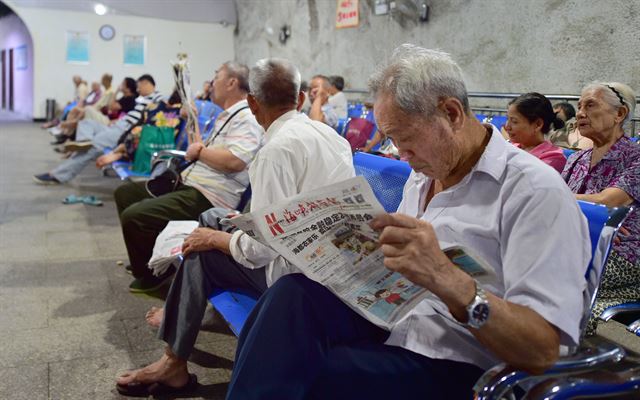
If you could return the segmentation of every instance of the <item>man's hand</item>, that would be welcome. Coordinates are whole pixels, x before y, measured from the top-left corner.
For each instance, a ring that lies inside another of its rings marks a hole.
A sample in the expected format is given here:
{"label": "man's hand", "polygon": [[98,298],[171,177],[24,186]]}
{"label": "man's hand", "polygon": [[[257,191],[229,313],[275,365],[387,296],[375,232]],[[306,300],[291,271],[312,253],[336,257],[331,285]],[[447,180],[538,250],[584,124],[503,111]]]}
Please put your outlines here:
{"label": "man's hand", "polygon": [[200,228],[196,228],[185,240],[182,247],[182,250],[184,257],[193,252],[213,250],[219,250],[229,255],[229,244],[231,235],[225,232],[219,231],[209,228]]}
{"label": "man's hand", "polygon": [[618,234],[614,237],[613,242],[618,245],[621,243],[620,235],[627,236],[631,233],[628,230],[622,226],[619,229]]}
{"label": "man's hand", "polygon": [[310,95],[313,99],[314,102],[319,101],[321,105],[323,105],[327,103],[329,96],[329,95],[321,86],[315,88],[311,91]]}
{"label": "man's hand", "polygon": [[437,283],[442,281],[442,276],[456,271],[448,258],[440,248],[433,226],[427,222],[401,214],[387,214],[376,217],[371,223],[371,228],[382,231],[380,237],[381,249],[385,257],[384,264],[388,269],[399,272],[413,282],[435,293],[439,292]]}
{"label": "man's hand", "polygon": [[198,160],[201,152],[205,147],[203,143],[199,142],[195,142],[188,146],[185,156],[185,157],[187,161],[194,161]]}
{"label": "man's hand", "polygon": [[441,249],[432,225],[425,221],[401,214],[394,213],[378,216],[370,223],[373,229],[382,230],[380,237],[381,249],[385,257],[384,264],[388,269],[398,272],[414,283],[430,291],[440,298],[448,307],[453,316],[461,322],[465,322],[467,318],[465,306],[470,303],[475,295],[475,282],[472,278],[453,264]]}

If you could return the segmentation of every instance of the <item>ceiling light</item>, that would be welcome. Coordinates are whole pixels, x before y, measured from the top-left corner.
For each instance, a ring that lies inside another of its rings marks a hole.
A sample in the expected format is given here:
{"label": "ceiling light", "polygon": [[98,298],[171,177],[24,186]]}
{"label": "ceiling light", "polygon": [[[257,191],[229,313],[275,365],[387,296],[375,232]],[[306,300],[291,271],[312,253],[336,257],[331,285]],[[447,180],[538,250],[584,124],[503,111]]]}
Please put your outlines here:
{"label": "ceiling light", "polygon": [[94,10],[97,15],[105,15],[107,12],[107,7],[102,4],[98,3],[94,6]]}

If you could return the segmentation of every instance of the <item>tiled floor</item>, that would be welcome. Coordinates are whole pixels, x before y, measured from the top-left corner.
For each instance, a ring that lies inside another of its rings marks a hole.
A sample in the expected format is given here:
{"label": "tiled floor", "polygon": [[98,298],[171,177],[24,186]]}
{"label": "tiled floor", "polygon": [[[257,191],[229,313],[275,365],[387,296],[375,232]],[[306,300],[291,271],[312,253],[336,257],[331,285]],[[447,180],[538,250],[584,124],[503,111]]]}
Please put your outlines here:
{"label": "tiled floor", "polygon": [[[0,399],[120,399],[113,382],[117,374],[129,368],[142,366],[158,358],[164,344],[155,338],[155,330],[147,326],[142,316],[150,306],[163,304],[160,298],[130,295],[127,290],[131,277],[117,261],[127,261],[111,192],[120,183],[114,178],[104,178],[92,164],[69,185],[43,187],[32,183],[32,174],[46,172],[60,160],[49,144],[51,137],[32,122],[0,122],[0,281]],[[194,398],[223,399],[229,379],[236,342],[223,323],[214,317],[209,330],[201,332],[189,368],[198,375],[201,385]],[[81,204],[63,205],[60,201],[69,194],[83,195],[94,194],[104,201],[104,207],[94,207]]]}

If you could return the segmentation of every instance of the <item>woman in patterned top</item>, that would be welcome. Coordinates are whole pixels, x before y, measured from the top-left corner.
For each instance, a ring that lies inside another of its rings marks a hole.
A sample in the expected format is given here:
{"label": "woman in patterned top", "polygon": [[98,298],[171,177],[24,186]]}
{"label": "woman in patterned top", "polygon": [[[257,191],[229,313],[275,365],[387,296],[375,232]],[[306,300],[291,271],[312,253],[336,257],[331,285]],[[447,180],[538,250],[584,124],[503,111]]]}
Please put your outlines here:
{"label": "woman in patterned top", "polygon": [[[636,99],[633,90],[626,85],[617,82],[605,83],[596,82],[588,85],[582,91],[578,105],[577,122],[580,133],[593,141],[593,148],[574,153],[568,160],[562,174],[569,187],[576,195],[577,199],[603,204],[610,207],[623,206],[633,206],[636,211],[630,213],[621,230],[621,234],[615,241],[601,284],[593,315],[599,315],[606,307],[640,299],[640,215],[637,210],[640,204],[640,146],[632,142],[625,134],[624,128],[634,114]],[[588,333],[593,333],[596,322],[591,320]]]}

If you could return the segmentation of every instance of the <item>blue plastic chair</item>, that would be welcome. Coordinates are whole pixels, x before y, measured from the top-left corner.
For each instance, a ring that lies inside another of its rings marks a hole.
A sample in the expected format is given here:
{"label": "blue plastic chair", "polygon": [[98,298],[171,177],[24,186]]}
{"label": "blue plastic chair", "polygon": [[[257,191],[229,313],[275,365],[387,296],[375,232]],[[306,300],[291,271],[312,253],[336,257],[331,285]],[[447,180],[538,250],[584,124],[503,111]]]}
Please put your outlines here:
{"label": "blue plastic chair", "polygon": [[562,150],[565,157],[568,158],[574,153],[575,153],[575,150],[563,148]]}
{"label": "blue plastic chair", "polygon": [[397,209],[402,199],[404,185],[411,171],[411,167],[406,162],[365,153],[359,152],[354,154],[353,159],[356,175],[361,175],[365,177],[371,186],[375,195],[387,212],[395,212]]}
{"label": "blue plastic chair", "polygon": [[479,113],[476,113],[475,115],[476,119],[482,123],[489,118],[487,115]]}
{"label": "blue plastic chair", "polygon": [[365,108],[364,104],[360,103],[349,103],[348,106],[348,111],[347,109],[348,114],[347,117],[350,118],[358,118],[362,117],[365,112]]}
{"label": "blue plastic chair", "polygon": [[507,117],[505,116],[497,115],[492,117],[489,120],[485,121],[492,124],[499,130],[501,130],[504,125],[505,125],[507,121]]}
{"label": "blue plastic chair", "polygon": [[[603,342],[587,346],[583,345],[573,351],[571,355],[563,357],[551,368],[541,375],[533,376],[525,372],[516,370],[505,364],[501,364],[490,369],[478,380],[474,389],[478,400],[499,400],[513,395],[514,389],[524,384],[529,385],[534,385],[553,377],[561,377],[591,369],[595,369],[607,364],[615,364],[624,358],[625,354],[624,350],[618,346],[607,342]],[[585,273],[590,301],[590,305],[585,311],[581,324],[583,336],[597,294],[597,289],[612,246],[613,240],[624,220],[632,209],[627,207],[609,208],[603,205],[586,202],[578,201],[583,214],[587,217],[592,251],[592,257]]]}

